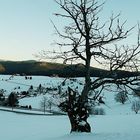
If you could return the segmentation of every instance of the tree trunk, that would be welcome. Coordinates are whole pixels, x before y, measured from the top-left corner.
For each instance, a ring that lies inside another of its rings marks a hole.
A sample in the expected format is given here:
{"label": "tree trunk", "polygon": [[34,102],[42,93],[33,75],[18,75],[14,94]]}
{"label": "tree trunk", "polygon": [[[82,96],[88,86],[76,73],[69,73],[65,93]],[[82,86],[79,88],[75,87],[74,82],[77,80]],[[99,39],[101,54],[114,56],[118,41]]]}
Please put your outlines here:
{"label": "tree trunk", "polygon": [[81,102],[81,100],[80,96],[78,96],[77,97],[76,92],[75,93],[72,89],[68,88],[69,90],[69,97],[68,106],[67,110],[71,125],[71,132],[91,132],[91,128],[88,122],[87,121],[87,120],[89,116],[87,109],[85,105],[85,103]]}

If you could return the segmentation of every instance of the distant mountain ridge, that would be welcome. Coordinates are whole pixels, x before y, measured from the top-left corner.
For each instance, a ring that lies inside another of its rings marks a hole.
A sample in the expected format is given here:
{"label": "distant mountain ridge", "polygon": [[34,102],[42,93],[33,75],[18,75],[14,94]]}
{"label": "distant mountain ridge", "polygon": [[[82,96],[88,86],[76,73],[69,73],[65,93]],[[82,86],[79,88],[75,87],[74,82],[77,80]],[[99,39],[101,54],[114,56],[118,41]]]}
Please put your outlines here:
{"label": "distant mountain ridge", "polygon": [[[79,64],[69,65],[56,63],[46,62],[40,62],[33,60],[30,60],[26,61],[0,61],[0,74],[11,74],[30,75],[37,75],[48,76],[52,76],[56,75],[60,77],[83,77],[85,74],[85,68],[83,64]],[[98,77],[112,77],[115,75],[109,75],[109,71],[97,68],[91,67],[91,76]],[[116,73],[115,73],[118,77],[122,77],[131,76],[139,75],[139,73],[134,72],[120,71],[116,71]]]}

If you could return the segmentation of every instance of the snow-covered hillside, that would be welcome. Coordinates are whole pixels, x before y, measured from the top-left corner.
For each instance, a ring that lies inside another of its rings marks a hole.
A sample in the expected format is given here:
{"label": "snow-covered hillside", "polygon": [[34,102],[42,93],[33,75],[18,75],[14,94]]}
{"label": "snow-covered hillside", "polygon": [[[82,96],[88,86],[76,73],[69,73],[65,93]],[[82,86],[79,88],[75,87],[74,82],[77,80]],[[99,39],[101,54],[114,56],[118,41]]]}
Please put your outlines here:
{"label": "snow-covered hillside", "polygon": [[[23,114],[19,114],[11,112],[0,111],[0,122],[1,130],[0,134],[1,134],[0,138],[4,140],[86,140],[119,140],[136,140],[140,139],[140,113],[136,114],[131,110],[132,100],[134,100],[134,97],[130,96],[130,98],[124,105],[116,102],[114,99],[114,93],[112,92],[104,91],[103,94],[106,105],[100,105],[99,108],[103,108],[105,111],[105,115],[92,115],[88,118],[92,128],[92,133],[88,134],[69,134],[70,130],[70,125],[68,117],[66,115],[60,116],[31,115]],[[28,90],[31,85],[36,89],[40,84],[45,87],[52,87],[56,88],[64,79],[62,78],[54,77],[36,76],[32,76],[32,79],[27,79],[23,76],[16,76],[12,77],[9,75],[0,75],[0,89],[4,89],[7,96],[12,91],[19,92]],[[19,105],[30,105],[34,108],[40,109],[40,101],[44,95],[42,94],[34,97],[27,97],[19,100]],[[76,84],[74,88],[78,86],[78,90],[82,89],[82,84]],[[78,78],[78,82],[81,83],[83,82],[83,78]],[[74,84],[69,81],[67,83],[70,87]],[[109,87],[113,89],[115,87]]]}
{"label": "snow-covered hillside", "polygon": [[[0,75],[0,89],[1,89],[5,90],[5,94],[8,96],[11,92],[19,93],[23,91],[28,91],[31,85],[32,87],[33,85],[33,90],[37,90],[37,89],[41,83],[41,86],[49,89],[54,88],[58,89],[58,86],[66,79],[64,78],[53,77],[43,76],[28,76],[29,78],[25,78],[26,76],[18,76],[4,75]],[[40,96],[33,96],[25,98],[19,100],[19,105],[31,105],[32,107],[33,108],[40,109],[40,102],[42,98],[44,95],[42,94],[38,95]],[[70,86],[75,88],[77,86],[82,87],[81,85],[77,84],[75,84],[73,85],[72,81],[68,80],[67,83],[67,85],[63,88],[67,88],[67,86]],[[47,94],[48,93],[54,93],[54,94],[58,92],[59,91],[47,91],[47,92],[45,95],[45,96],[49,96],[49,94]],[[77,79],[81,82],[83,82],[83,78],[79,78]],[[30,78],[31,77],[31,80]]]}

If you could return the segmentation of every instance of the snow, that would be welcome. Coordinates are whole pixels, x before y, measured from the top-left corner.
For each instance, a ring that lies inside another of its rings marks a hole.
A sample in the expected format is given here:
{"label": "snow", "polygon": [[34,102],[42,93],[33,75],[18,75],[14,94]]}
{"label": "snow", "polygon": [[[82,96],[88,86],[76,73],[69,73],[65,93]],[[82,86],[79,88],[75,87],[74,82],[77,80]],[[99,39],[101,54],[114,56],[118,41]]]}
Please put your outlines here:
{"label": "snow", "polygon": [[23,115],[13,114],[15,113],[1,112],[0,110],[0,114],[1,134],[1,139],[6,140],[44,140],[46,139],[58,137],[63,135],[64,134],[68,134],[69,132],[69,130],[68,125],[65,125],[67,122],[68,121],[66,116],[61,117],[57,116],[50,116],[52,117],[46,116],[39,116]]}
{"label": "snow", "polygon": [[[123,105],[114,101],[114,94],[110,92],[104,91],[104,100],[107,105],[100,105],[99,107],[105,109],[105,115],[91,115],[88,120],[90,124],[92,129],[92,133],[74,133],[70,134],[70,123],[68,117],[65,115],[61,115],[57,116],[53,115],[39,115],[39,113],[41,112],[33,111],[32,112],[38,114],[36,115],[22,114],[22,110],[14,109],[16,111],[20,111],[21,113],[12,112],[8,112],[0,110],[0,139],[3,140],[140,140],[140,113],[136,114],[131,109],[132,102],[136,99],[132,97]],[[5,89],[7,96],[12,90],[18,91],[27,90],[31,84],[35,87],[39,86],[40,83],[42,86],[53,87],[62,82],[64,79],[54,77],[38,76],[33,76],[32,80],[25,80],[24,76],[15,76],[11,79],[9,79],[10,75],[0,75],[0,89]],[[39,95],[41,96],[20,99],[20,105],[29,105],[31,104],[33,108],[40,108],[39,104],[41,99],[43,95]],[[32,110],[25,110],[23,111],[30,112]],[[82,81],[82,78],[78,78],[79,81]],[[20,86],[20,89],[16,88],[16,87]],[[5,108],[0,107],[1,110]]]}
{"label": "snow", "polygon": [[25,105],[30,105],[32,102],[32,108],[38,108],[39,110],[40,106],[40,101],[41,101],[43,96],[38,96],[40,97],[36,97],[24,98],[19,101],[21,105],[25,106],[23,105],[27,106]]}
{"label": "snow", "polygon": [[70,124],[67,116],[41,116],[27,115],[17,114],[10,112],[4,112],[0,111],[1,137],[1,139],[6,140],[86,140],[84,139],[89,140],[93,139],[98,140],[133,140],[139,140],[140,136],[140,115],[117,115],[112,117],[112,115],[95,116],[91,116],[89,119],[92,129],[92,133],[86,134],[87,133],[82,134],[78,133],[69,134],[70,130]]}
{"label": "snow", "polygon": [[[41,110],[36,110],[24,109],[16,108],[18,109],[13,108],[13,109],[10,107],[1,107],[0,105],[0,110],[2,111],[13,112],[21,114],[25,114],[34,115],[44,115],[44,111],[43,113]],[[45,111],[45,116],[46,115],[52,115],[52,113],[46,112]]]}
{"label": "snow", "polygon": [[81,121],[80,123],[79,121],[79,125],[84,126],[86,125],[86,122],[85,121]]}

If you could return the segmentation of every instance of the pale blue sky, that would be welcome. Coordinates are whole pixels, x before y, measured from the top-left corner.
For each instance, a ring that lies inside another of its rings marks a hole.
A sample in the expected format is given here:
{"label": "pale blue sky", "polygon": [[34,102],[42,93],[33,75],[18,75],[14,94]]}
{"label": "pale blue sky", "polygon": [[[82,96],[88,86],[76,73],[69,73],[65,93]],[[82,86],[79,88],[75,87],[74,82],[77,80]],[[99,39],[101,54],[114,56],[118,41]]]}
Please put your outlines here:
{"label": "pale blue sky", "polygon": [[[52,15],[59,10],[59,8],[55,3],[53,0],[0,0],[0,59],[13,60],[23,60],[34,59],[36,58],[32,55],[42,50],[46,50],[50,49],[51,45],[55,39],[56,37],[54,34],[54,30],[52,25],[50,21],[51,18],[57,26],[61,26],[65,21],[63,21],[59,19],[55,19],[55,16]],[[104,4],[104,9],[102,12],[106,21],[109,16],[111,15],[112,11],[115,13],[121,12],[122,16],[121,14],[122,19],[127,19],[127,26],[130,27],[137,24],[138,21],[140,21],[140,0],[107,0],[105,6]],[[134,36],[132,35],[131,34],[131,39],[128,41],[133,41],[136,36],[135,35],[136,34],[134,31]]]}

